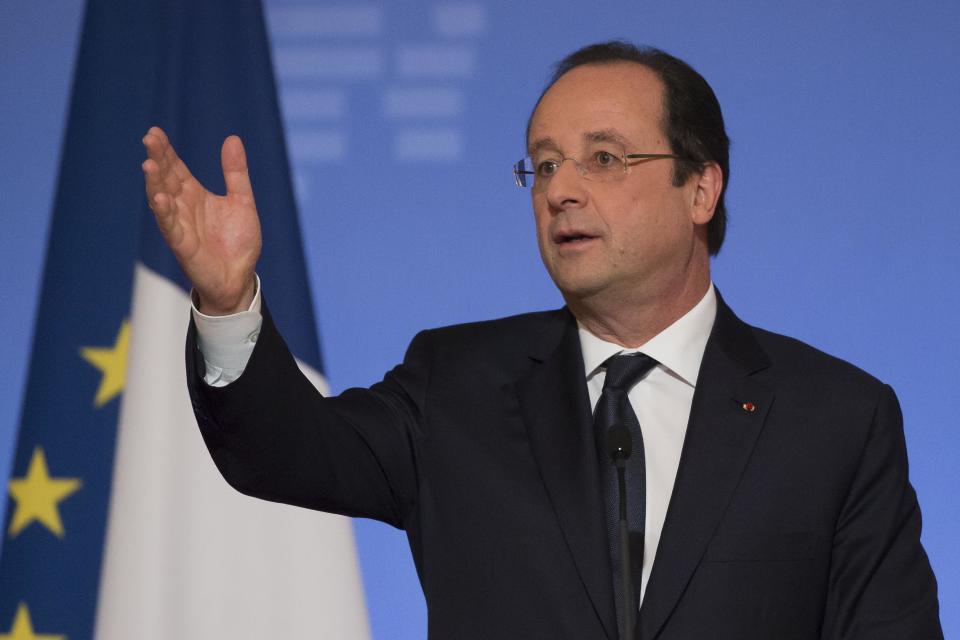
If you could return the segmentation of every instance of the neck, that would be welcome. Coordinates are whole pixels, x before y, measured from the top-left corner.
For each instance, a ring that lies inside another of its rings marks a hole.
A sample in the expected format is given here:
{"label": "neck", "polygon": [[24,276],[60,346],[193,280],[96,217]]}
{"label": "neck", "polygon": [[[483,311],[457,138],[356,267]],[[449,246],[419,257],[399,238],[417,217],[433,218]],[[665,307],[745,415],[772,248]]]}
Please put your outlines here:
{"label": "neck", "polygon": [[710,275],[708,269],[701,274],[691,277],[686,277],[659,287],[654,291],[635,291],[625,296],[622,292],[609,292],[581,299],[564,296],[568,306],[580,323],[589,331],[601,339],[628,348],[640,347],[691,310],[705,295],[710,285]]}

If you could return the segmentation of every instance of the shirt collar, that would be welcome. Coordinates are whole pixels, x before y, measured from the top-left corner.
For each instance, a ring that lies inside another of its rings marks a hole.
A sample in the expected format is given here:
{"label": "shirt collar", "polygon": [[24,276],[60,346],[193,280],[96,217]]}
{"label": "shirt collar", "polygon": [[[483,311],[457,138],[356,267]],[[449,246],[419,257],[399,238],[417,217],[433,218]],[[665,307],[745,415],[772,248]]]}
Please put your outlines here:
{"label": "shirt collar", "polygon": [[628,353],[639,351],[657,360],[661,366],[695,388],[704,351],[716,316],[717,302],[714,287],[711,283],[705,295],[693,308],[646,343],[635,349],[625,349],[621,346],[604,340],[594,335],[578,322],[578,330],[585,369],[586,379],[590,379],[607,359],[621,352]]}

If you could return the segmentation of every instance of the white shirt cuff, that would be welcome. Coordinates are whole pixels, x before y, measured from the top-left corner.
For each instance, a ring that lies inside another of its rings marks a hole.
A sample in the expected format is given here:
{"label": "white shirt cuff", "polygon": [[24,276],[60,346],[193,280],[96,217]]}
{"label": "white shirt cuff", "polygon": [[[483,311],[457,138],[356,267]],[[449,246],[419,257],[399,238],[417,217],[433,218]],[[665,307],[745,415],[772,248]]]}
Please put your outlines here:
{"label": "white shirt cuff", "polygon": [[204,314],[198,310],[196,301],[191,290],[192,314],[197,330],[197,341],[206,365],[205,383],[215,387],[225,386],[240,377],[244,370],[254,349],[262,324],[260,284],[259,276],[255,276],[256,280],[255,295],[248,310],[225,316],[212,316]]}

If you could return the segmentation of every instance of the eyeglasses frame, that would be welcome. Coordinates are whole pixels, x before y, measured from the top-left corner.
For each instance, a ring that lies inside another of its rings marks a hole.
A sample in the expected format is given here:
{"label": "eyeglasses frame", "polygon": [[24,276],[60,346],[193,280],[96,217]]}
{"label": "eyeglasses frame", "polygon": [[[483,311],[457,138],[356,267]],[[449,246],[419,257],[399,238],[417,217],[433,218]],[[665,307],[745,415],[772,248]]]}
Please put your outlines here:
{"label": "eyeglasses frame", "polygon": [[[654,153],[634,153],[632,154],[624,154],[621,158],[623,162],[625,174],[629,165],[628,160],[666,159],[668,158],[693,162],[693,160],[676,154]],[[513,164],[513,173],[516,185],[520,188],[533,188],[533,182],[529,186],[525,184],[527,180],[524,176],[529,175],[536,175],[536,171],[525,171],[520,169],[520,165],[524,162],[524,158]],[[564,156],[561,160],[561,165],[564,160],[573,159],[577,167],[577,173],[582,177],[586,176],[585,172],[580,169],[581,163],[575,158],[571,156]]]}

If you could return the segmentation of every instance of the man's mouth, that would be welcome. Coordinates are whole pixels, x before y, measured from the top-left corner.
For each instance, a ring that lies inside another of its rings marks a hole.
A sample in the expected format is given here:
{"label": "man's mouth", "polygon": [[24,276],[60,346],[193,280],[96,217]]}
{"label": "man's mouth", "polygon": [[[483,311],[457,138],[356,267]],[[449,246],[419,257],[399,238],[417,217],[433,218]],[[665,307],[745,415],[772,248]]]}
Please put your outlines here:
{"label": "man's mouth", "polygon": [[588,241],[596,238],[596,236],[581,232],[575,231],[569,232],[559,232],[554,235],[554,240],[557,244],[566,245],[574,245]]}

